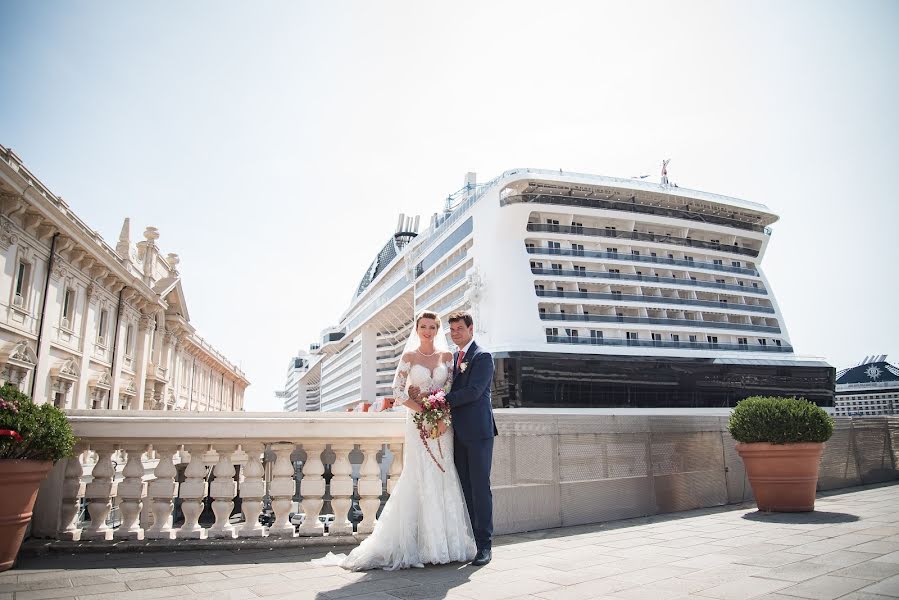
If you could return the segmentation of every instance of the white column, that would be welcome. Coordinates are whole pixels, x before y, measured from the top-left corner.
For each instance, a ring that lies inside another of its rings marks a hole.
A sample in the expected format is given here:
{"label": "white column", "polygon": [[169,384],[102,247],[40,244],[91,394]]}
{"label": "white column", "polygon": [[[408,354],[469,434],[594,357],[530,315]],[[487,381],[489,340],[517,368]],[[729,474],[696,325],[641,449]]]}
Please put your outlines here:
{"label": "white column", "polygon": [[353,492],[352,467],[349,460],[349,454],[355,446],[351,443],[342,443],[332,444],[331,448],[335,454],[335,461],[331,469],[333,475],[330,484],[331,504],[334,510],[335,519],[329,530],[329,535],[346,534],[352,534],[352,526],[347,517],[352,502],[351,498]]}
{"label": "white column", "polygon": [[[47,298],[46,313],[40,325],[42,340],[41,347],[37,359],[37,364],[32,376],[36,377],[33,398],[35,403],[42,404],[48,401],[47,395],[48,391],[47,386],[50,368],[50,348],[53,328],[59,321],[64,288],[61,278],[57,270],[57,274],[51,274],[47,291]],[[42,291],[36,284],[34,289],[38,290],[38,298],[37,311],[40,311],[40,295]],[[32,276],[33,279],[47,268],[46,262],[41,269]]]}
{"label": "white column", "polygon": [[304,522],[300,527],[299,534],[303,536],[322,536],[324,532],[323,524],[318,519],[323,503],[323,498],[325,491],[325,482],[323,478],[324,466],[321,460],[321,454],[326,444],[316,443],[304,443],[303,447],[307,456],[302,469],[303,477],[301,484],[302,505],[305,513]]}
{"label": "white column", "polygon": [[97,453],[97,461],[92,471],[93,480],[86,485],[85,497],[88,501],[88,509],[91,519],[91,525],[84,529],[81,535],[81,540],[92,539],[98,539],[111,540],[113,532],[105,523],[111,509],[111,498],[113,494],[113,483],[114,469],[111,461],[111,457],[114,447],[110,445],[101,445],[91,448]]}
{"label": "white column", "polygon": [[293,497],[295,493],[296,485],[294,478],[294,467],[290,457],[295,448],[294,443],[276,443],[271,445],[271,449],[276,455],[276,460],[272,470],[272,479],[269,492],[272,499],[272,508],[275,514],[276,520],[269,528],[269,536],[286,537],[292,537],[296,535],[294,527],[289,521],[289,511],[293,503]]}
{"label": "white column", "polygon": [[360,469],[360,478],[358,482],[358,492],[360,496],[360,506],[363,512],[363,520],[357,526],[357,533],[371,533],[374,527],[377,510],[380,504],[380,497],[382,490],[382,485],[380,477],[380,470],[376,457],[378,452],[381,448],[381,444],[368,442],[361,444],[361,449],[364,454],[364,460]]}
{"label": "white column", "polygon": [[176,493],[176,486],[175,477],[177,472],[172,460],[173,455],[178,447],[174,445],[153,446],[158,456],[159,461],[154,471],[155,479],[149,482],[148,489],[148,496],[152,498],[153,525],[145,531],[145,539],[175,539],[175,532],[171,526],[170,519],[174,507],[173,500]]}
{"label": "white column", "polygon": [[90,377],[89,364],[97,343],[97,295],[95,284],[91,283],[87,287],[85,293],[85,307],[81,330],[81,344],[80,349],[82,354],[78,370],[81,375],[75,388],[71,403],[71,409],[85,409],[90,408],[92,403],[88,395],[88,384]]}
{"label": "white column", "polygon": [[236,494],[235,470],[230,457],[235,450],[235,446],[225,444],[221,445],[217,444],[215,448],[219,457],[214,469],[215,478],[210,486],[210,490],[213,500],[212,507],[216,518],[208,533],[208,538],[231,538],[235,537],[234,527],[229,522],[231,512],[234,506],[234,498]]}
{"label": "white column", "polygon": [[189,463],[185,471],[185,480],[180,487],[181,507],[185,520],[177,535],[178,538],[201,539],[207,539],[207,530],[199,526],[198,521],[203,509],[203,501],[207,494],[208,484],[205,479],[206,469],[203,458],[207,446],[194,445],[189,447]]}
{"label": "white column", "polygon": [[267,535],[266,528],[258,521],[262,510],[265,488],[264,469],[260,460],[264,447],[260,444],[250,443],[246,445],[246,451],[248,458],[246,465],[241,470],[240,496],[242,500],[242,512],[244,516],[244,523],[238,530],[238,537],[262,537]]}
{"label": "white column", "polygon": [[136,395],[133,402],[138,405],[131,408],[139,410],[144,410],[144,398],[146,387],[146,380],[149,360],[151,332],[155,329],[155,319],[149,315],[142,315],[139,320],[138,329],[138,338],[136,343],[135,360],[135,377]]}
{"label": "white column", "polygon": [[148,448],[143,445],[129,445],[125,447],[127,454],[127,462],[123,471],[124,480],[118,484],[118,494],[122,516],[122,523],[114,535],[118,539],[144,540],[144,530],[140,527],[139,518],[143,505],[143,500],[146,496],[147,486],[143,480],[144,470],[142,459],[144,453]]}

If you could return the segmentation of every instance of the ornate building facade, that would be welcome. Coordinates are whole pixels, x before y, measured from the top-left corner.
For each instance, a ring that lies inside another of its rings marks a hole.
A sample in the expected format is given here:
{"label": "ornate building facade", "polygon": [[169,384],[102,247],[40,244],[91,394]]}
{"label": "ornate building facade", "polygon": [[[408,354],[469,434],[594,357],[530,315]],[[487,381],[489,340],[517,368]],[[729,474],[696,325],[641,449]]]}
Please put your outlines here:
{"label": "ornate building facade", "polygon": [[13,151],[0,145],[0,383],[13,383],[40,403],[49,401],[62,408],[82,409],[183,410],[203,411],[242,410],[248,380],[242,371],[198,335],[190,321],[178,270],[179,257],[172,253],[163,256],[156,242],[160,235],[156,228],[147,226],[140,241],[132,243],[129,218],[125,220],[118,243],[113,248],[75,214],[65,201],[46,188],[25,166]]}

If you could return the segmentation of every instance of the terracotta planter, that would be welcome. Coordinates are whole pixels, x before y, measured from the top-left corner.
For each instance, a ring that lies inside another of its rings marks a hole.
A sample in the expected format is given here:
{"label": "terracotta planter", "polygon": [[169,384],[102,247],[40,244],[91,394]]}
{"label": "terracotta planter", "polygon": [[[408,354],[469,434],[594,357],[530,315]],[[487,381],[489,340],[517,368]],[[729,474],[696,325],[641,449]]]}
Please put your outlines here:
{"label": "terracotta planter", "polygon": [[824,443],[799,443],[787,444],[753,443],[736,443],[736,449],[744,462],[756,501],[759,510],[778,512],[808,512],[814,510],[815,496],[820,461],[824,448]]}
{"label": "terracotta planter", "polygon": [[0,480],[3,490],[0,494],[0,571],[5,571],[12,567],[24,536],[26,528],[32,517],[32,511],[40,484],[46,477],[53,465],[52,461],[20,460],[0,460]]}

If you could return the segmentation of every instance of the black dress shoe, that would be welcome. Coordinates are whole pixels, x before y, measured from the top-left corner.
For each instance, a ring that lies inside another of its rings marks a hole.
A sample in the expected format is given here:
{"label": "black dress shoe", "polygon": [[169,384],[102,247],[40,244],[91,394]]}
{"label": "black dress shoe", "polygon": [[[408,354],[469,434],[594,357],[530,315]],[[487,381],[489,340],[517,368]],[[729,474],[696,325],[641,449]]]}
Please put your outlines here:
{"label": "black dress shoe", "polygon": [[479,549],[474,559],[471,563],[471,565],[476,566],[483,566],[489,563],[492,558],[491,549],[487,548],[483,549]]}

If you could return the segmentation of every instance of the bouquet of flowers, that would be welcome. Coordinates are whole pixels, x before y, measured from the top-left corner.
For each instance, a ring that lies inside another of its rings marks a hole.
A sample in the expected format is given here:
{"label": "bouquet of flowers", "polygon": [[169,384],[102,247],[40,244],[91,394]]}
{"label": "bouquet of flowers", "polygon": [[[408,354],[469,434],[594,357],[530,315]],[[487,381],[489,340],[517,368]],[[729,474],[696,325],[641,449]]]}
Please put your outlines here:
{"label": "bouquet of flowers", "polygon": [[440,458],[444,459],[440,439],[441,432],[439,426],[441,422],[447,426],[451,425],[451,416],[449,403],[445,399],[446,390],[442,389],[429,390],[427,398],[421,401],[423,410],[413,414],[413,421],[418,429],[421,440],[432,459],[441,471],[446,471],[434,455],[429,444],[429,439],[436,439]]}

